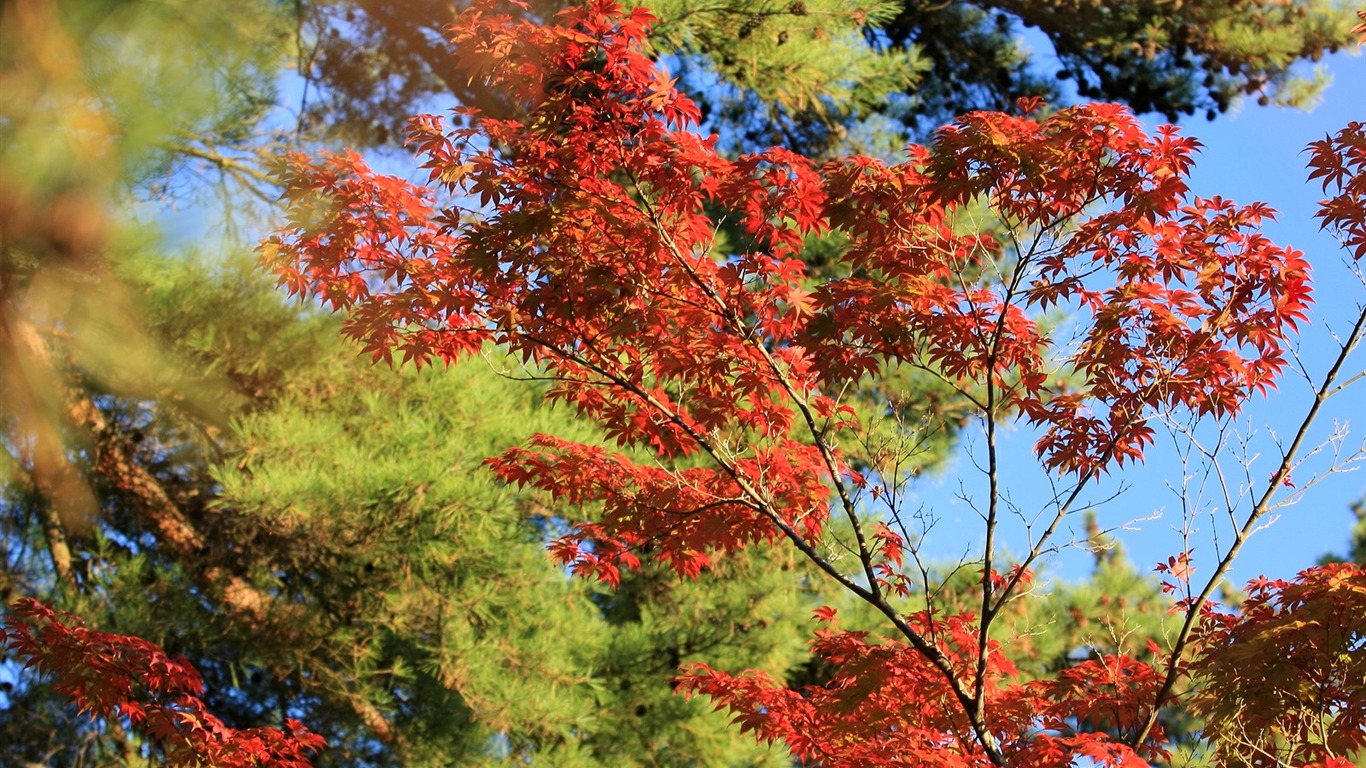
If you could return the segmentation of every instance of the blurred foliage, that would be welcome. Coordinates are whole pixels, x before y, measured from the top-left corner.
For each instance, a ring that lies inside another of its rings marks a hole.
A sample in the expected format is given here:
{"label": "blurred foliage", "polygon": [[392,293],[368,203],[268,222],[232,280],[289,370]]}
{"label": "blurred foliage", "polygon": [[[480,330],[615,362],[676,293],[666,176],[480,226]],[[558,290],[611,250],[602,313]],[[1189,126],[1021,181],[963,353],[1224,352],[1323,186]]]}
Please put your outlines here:
{"label": "blurred foliage", "polygon": [[1319,564],[1325,564],[1341,562],[1348,562],[1366,566],[1366,498],[1362,498],[1349,506],[1354,521],[1349,534],[1348,548],[1345,554],[1326,553],[1319,559]]}
{"label": "blurred foliage", "polygon": [[66,447],[97,443],[104,421],[89,406],[90,398],[70,395],[74,388],[146,396],[169,385],[169,370],[132,321],[134,301],[111,268],[120,253],[139,249],[141,236],[120,204],[134,184],[148,178],[175,156],[167,147],[183,134],[216,135],[252,125],[272,99],[277,57],[269,53],[276,10],[269,4],[240,3],[230,9],[193,2],[144,3],[41,0],[0,2],[0,365],[7,472],[15,483],[48,500],[41,513],[60,580],[70,578],[71,563],[66,534],[89,535],[97,503]]}

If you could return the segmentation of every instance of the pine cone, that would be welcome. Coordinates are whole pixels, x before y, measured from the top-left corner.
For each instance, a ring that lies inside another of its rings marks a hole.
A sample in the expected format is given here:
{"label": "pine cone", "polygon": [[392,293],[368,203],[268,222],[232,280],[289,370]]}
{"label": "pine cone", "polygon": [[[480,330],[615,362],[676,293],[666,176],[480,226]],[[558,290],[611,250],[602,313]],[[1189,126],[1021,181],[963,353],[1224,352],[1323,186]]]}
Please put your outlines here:
{"label": "pine cone", "polygon": [[750,16],[739,29],[738,36],[741,39],[747,39],[763,24],[764,20],[763,16],[757,13]]}
{"label": "pine cone", "polygon": [[789,13],[794,16],[808,16],[808,9],[804,0],[794,0],[790,5],[788,9]]}

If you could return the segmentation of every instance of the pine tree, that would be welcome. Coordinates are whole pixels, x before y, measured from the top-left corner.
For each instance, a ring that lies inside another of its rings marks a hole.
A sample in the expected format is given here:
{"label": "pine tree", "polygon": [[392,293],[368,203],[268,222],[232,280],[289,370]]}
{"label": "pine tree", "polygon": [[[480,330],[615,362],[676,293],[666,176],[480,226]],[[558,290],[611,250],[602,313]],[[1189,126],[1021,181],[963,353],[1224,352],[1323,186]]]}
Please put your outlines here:
{"label": "pine tree", "polygon": [[[1021,2],[982,2],[943,4],[908,2],[883,30],[893,45],[916,45],[929,65],[917,94],[919,115],[930,119],[928,128],[968,107],[1004,109],[1016,95],[1060,93],[1064,82],[1081,98],[1125,102],[1139,112],[1156,112],[1175,122],[1180,116],[1201,113],[1212,119],[1251,95],[1260,103],[1310,107],[1325,84],[1323,72],[1306,70],[1299,64],[1352,44],[1353,6],[1346,2],[1185,2],[1181,3],[1111,2],[1058,3],[1051,0],[1025,0]],[[1051,44],[1058,62],[1053,69],[1031,59],[1016,42],[1021,27],[1037,29]]]}
{"label": "pine tree", "polygon": [[[228,269],[144,257],[125,267],[125,279],[145,297],[146,326],[190,381],[218,395],[217,424],[160,403],[106,400],[102,408],[123,432],[140,432],[135,459],[178,512],[198,543],[191,552],[170,539],[139,510],[141,498],[93,477],[105,510],[95,535],[75,550],[84,564],[64,602],[104,628],[140,636],[191,657],[209,682],[209,702],[231,725],[270,722],[284,712],[300,715],[330,740],[322,764],[432,764],[535,757],[559,765],[638,765],[654,754],[667,764],[748,765],[765,752],[727,733],[725,717],[672,695],[677,665],[709,653],[781,674],[806,658],[800,632],[811,607],[792,565],[743,556],[717,567],[731,577],[680,586],[660,573],[642,574],[611,596],[570,581],[544,554],[545,540],[565,523],[542,499],[504,489],[480,466],[484,456],[533,431],[582,431],[570,414],[537,406],[534,394],[488,369],[392,373],[373,368],[337,343],[333,322],[302,320],[242,264]],[[25,679],[0,722],[16,745],[58,735],[32,730],[34,714],[60,719],[64,711]],[[137,754],[140,742],[115,730],[100,734],[84,723],[64,739],[30,746],[69,758]],[[48,568],[46,553],[33,552],[9,570],[16,589],[30,594]],[[5,508],[12,542],[34,541],[19,528],[42,499],[12,497]]]}
{"label": "pine tree", "polygon": [[[846,143],[896,153],[908,131],[920,138],[958,114],[977,109],[1005,109],[1021,96],[1041,96],[1051,101],[1114,100],[1175,120],[1183,115],[1217,116],[1249,97],[1261,102],[1310,107],[1327,81],[1307,64],[1352,43],[1353,5],[1335,0],[1152,3],[1147,1],[1061,3],[1048,0],[1017,2],[929,2],[925,0],[661,0],[646,4],[661,20],[650,38],[653,54],[666,59],[710,119],[707,125],[738,145],[826,149]],[[396,145],[403,135],[405,119],[433,97],[448,97],[505,117],[517,110],[505,97],[458,73],[443,31],[463,6],[426,0],[398,5],[370,0],[318,0],[298,5],[301,71],[314,85],[307,111],[311,125],[327,125],[350,146]],[[526,12],[543,20],[569,4],[560,0],[536,0]],[[1037,30],[1052,49],[1030,54],[1024,30]]]}

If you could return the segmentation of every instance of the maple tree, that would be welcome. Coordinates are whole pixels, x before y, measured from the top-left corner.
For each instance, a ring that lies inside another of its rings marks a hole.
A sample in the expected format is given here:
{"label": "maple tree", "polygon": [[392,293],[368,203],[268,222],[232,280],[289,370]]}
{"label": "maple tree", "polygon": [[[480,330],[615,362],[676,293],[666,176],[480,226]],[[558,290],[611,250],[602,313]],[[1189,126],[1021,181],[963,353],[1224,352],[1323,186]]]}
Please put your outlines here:
{"label": "maple tree", "polygon": [[[551,548],[572,571],[613,583],[647,556],[695,578],[732,550],[784,541],[884,618],[885,632],[841,631],[832,608],[820,608],[813,650],[836,670],[827,682],[792,691],[763,674],[689,666],[678,679],[684,693],[706,695],[764,741],[781,741],[801,760],[843,765],[1060,765],[1082,756],[1100,765],[1143,765],[1166,755],[1161,713],[1176,703],[1176,684],[1218,686],[1243,669],[1228,659],[1257,638],[1310,630],[1324,611],[1346,624],[1322,643],[1304,646],[1303,675],[1320,668],[1334,700],[1314,723],[1287,709],[1263,716],[1282,724],[1272,745],[1256,742],[1271,758],[1335,766],[1363,744],[1357,693],[1337,659],[1355,640],[1353,566],[1304,573],[1294,583],[1261,583],[1237,613],[1223,614],[1210,597],[1288,476],[1302,440],[1366,325],[1363,312],[1261,496],[1202,587],[1186,551],[1162,566],[1182,626],[1165,644],[1081,660],[1051,678],[1022,682],[992,624],[1027,591],[1035,567],[1088,484],[1121,465],[1142,460],[1160,414],[1226,420],[1254,394],[1271,391],[1310,305],[1309,268],[1301,252],[1274,245],[1258,231],[1270,209],[1189,195],[1185,180],[1197,142],[1166,126],[1150,137],[1126,108],[1092,103],[1037,117],[1038,101],[1022,100],[1020,114],[975,112],[958,119],[896,166],[860,156],[819,164],[779,147],[729,160],[693,130],[699,112],[639,50],[651,15],[598,0],[541,26],[477,6],[453,27],[461,63],[472,76],[526,103],[527,120],[487,118],[470,106],[455,110],[468,127],[447,128],[437,116],[414,117],[409,139],[440,193],[371,170],[356,153],[286,157],[280,166],[290,222],[262,248],[286,287],[347,312],[346,329],[377,360],[456,362],[498,344],[524,361],[520,375],[552,382],[548,396],[597,421],[624,451],[543,434],[488,461],[499,477],[596,510]],[[896,502],[907,478],[897,470],[914,426],[880,432],[844,398],[850,388],[896,364],[939,374],[975,406],[984,427],[987,491],[976,610],[948,614],[934,603],[912,524]],[[1039,429],[1038,460],[1065,483],[1023,558],[1007,563],[995,539],[1003,516],[995,425],[1013,417]],[[1363,221],[1363,125],[1355,124],[1312,148],[1312,172],[1333,195],[1319,215],[1360,256]],[[808,239],[834,231],[844,237],[847,274],[813,282],[799,256]],[[750,236],[734,253],[714,254],[715,209]],[[983,200],[1003,226],[1000,237],[972,231],[961,212]],[[1076,320],[1071,340],[1046,329],[1040,316],[1057,306]],[[1235,718],[1218,705],[1205,709],[1216,742]]]}

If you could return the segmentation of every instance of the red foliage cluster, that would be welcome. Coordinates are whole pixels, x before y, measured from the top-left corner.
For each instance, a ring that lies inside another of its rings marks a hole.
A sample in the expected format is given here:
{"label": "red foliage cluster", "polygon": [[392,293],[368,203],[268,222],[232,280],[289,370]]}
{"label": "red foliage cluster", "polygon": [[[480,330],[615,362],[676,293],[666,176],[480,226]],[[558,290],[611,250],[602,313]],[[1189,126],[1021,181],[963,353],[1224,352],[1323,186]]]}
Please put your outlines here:
{"label": "red foliage cluster", "polygon": [[79,617],[54,610],[30,598],[12,604],[0,635],[0,648],[14,651],[31,667],[52,677],[54,689],[77,704],[82,712],[97,720],[121,718],[161,750],[166,766],[215,766],[219,768],[309,768],[312,755],[326,746],[324,740],[295,720],[288,721],[286,730],[271,728],[232,729],[207,711],[200,697],[205,689],[197,670],[185,659],[169,657],[162,649],[142,639],[89,629]]}
{"label": "red foliage cluster", "polygon": [[1193,638],[1197,656],[1187,671],[1198,682],[1190,702],[1194,710],[1206,718],[1206,732],[1223,753],[1241,756],[1249,766],[1324,764],[1366,748],[1366,609],[1366,571],[1353,564],[1336,564],[1304,570],[1293,581],[1260,579],[1248,583],[1248,596],[1235,614],[1205,606],[1203,619]]}
{"label": "red foliage cluster", "polygon": [[[1161,728],[1153,730],[1138,751],[1121,741],[1143,726],[1161,680],[1152,665],[1123,655],[1104,655],[1068,668],[1057,678],[1024,685],[1011,681],[1017,671],[994,641],[987,646],[985,693],[991,716],[988,727],[995,742],[996,757],[983,750],[962,707],[938,668],[921,651],[901,641],[875,640],[864,632],[842,632],[833,628],[833,611],[824,608],[816,617],[831,625],[817,632],[812,651],[838,671],[828,683],[793,692],[759,671],[730,675],[699,664],[686,669],[679,679],[685,694],[704,694],[733,713],[735,722],[764,741],[786,743],[793,755],[817,765],[889,768],[920,766],[959,768],[992,766],[997,758],[1023,768],[1054,768],[1083,755],[1099,766],[1146,768],[1149,760],[1163,757]],[[919,633],[932,639],[961,678],[970,679],[978,670],[978,628],[972,615],[932,618],[924,612],[908,617]]]}
{"label": "red foliage cluster", "polygon": [[1366,157],[1366,123],[1353,122],[1336,134],[1310,145],[1310,179],[1322,179],[1323,192],[1332,192],[1333,196],[1321,202],[1319,211],[1316,215],[1324,228],[1334,230],[1342,239],[1343,244],[1358,261],[1366,254]]}

